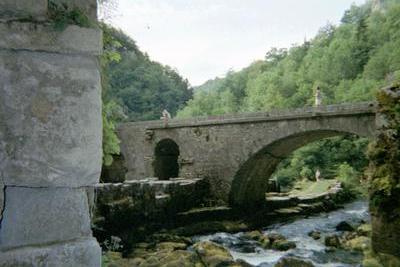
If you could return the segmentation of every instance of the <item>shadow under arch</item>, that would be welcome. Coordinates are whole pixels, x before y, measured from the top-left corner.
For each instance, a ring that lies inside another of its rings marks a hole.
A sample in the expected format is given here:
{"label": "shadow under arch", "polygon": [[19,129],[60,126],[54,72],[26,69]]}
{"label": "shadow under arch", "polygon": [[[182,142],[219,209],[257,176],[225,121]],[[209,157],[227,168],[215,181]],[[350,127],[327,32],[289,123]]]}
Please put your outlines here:
{"label": "shadow under arch", "polygon": [[171,139],[163,139],[156,144],[155,151],[155,159],[153,163],[154,175],[161,180],[167,180],[171,178],[175,178],[179,176],[179,168],[178,159],[180,154],[179,147],[176,142]]}
{"label": "shadow under arch", "polygon": [[[254,154],[244,163],[240,166],[233,179],[229,196],[231,206],[251,209],[261,207],[265,204],[265,194],[268,188],[268,182],[270,177],[274,172],[280,162],[297,149],[307,144],[326,138],[351,134],[355,134],[356,133],[331,130],[314,130],[290,135],[268,144]],[[370,137],[368,136],[361,136],[357,134],[357,136],[364,137]]]}

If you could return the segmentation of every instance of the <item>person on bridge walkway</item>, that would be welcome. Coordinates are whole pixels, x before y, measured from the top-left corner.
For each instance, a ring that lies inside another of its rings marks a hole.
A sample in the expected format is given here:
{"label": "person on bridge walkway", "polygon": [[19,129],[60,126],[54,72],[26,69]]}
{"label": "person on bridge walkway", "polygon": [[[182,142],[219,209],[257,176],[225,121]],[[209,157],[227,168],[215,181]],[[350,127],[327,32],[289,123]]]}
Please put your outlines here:
{"label": "person on bridge walkway", "polygon": [[171,120],[171,116],[169,112],[165,109],[162,112],[162,117],[159,119],[162,119],[164,122],[164,126],[166,127],[168,126],[168,122],[170,118]]}
{"label": "person on bridge walkway", "polygon": [[322,102],[322,97],[320,87],[318,86],[316,90],[315,97],[315,106],[317,107],[321,106]]}

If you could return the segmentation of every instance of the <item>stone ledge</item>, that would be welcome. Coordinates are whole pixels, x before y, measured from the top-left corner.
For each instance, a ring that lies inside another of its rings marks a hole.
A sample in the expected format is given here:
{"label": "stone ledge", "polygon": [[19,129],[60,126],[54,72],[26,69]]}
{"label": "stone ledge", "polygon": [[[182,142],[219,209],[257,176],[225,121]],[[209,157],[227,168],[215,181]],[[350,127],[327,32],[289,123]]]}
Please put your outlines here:
{"label": "stone ledge", "polygon": [[97,56],[102,55],[102,33],[100,29],[96,28],[84,28],[73,25],[68,26],[64,31],[58,31],[54,29],[53,25],[49,24],[22,23],[20,22],[10,22],[8,23],[0,23],[0,45],[0,49],[23,50],[45,52],[65,54],[81,54]]}
{"label": "stone ledge", "polygon": [[94,238],[89,238],[87,239],[39,247],[26,247],[5,252],[0,252],[0,266],[5,267],[29,267],[27,266],[40,267],[44,266],[51,267],[96,267],[101,266],[101,249]]}
{"label": "stone ledge", "polygon": [[147,130],[166,129],[190,127],[209,126],[232,124],[254,123],[270,121],[305,119],[319,117],[350,116],[356,114],[364,115],[367,114],[376,114],[376,107],[374,102],[364,102],[360,103],[354,103],[322,106],[317,108],[313,107],[308,107],[284,110],[274,110],[267,112],[246,113],[240,114],[228,114],[216,116],[202,117],[197,117],[186,119],[173,119],[168,122],[167,128],[162,120],[131,122],[120,124],[117,130],[121,131],[128,127],[144,128]]}
{"label": "stone ledge", "polygon": [[36,20],[45,20],[47,15],[48,0],[1,0],[0,5],[0,19],[14,19],[29,18],[33,18]]}
{"label": "stone ledge", "polygon": [[6,250],[26,246],[46,244],[54,242],[63,242],[69,240],[85,237],[90,237],[92,233],[90,225],[89,210],[87,194],[85,189],[49,188],[6,187],[5,194],[5,207],[1,224],[0,233],[0,250]]}

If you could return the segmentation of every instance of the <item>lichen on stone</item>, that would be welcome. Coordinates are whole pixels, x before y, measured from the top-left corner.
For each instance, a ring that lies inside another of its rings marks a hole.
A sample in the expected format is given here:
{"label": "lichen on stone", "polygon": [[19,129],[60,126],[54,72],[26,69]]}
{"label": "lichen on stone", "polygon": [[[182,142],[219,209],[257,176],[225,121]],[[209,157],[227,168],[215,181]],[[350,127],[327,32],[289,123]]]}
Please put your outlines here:
{"label": "lichen on stone", "polygon": [[382,90],[378,93],[377,98],[379,105],[378,107],[379,125],[380,123],[376,140],[369,145],[368,152],[368,156],[370,160],[370,197],[372,209],[383,209],[393,211],[391,208],[393,203],[392,198],[398,196],[400,189],[400,166],[399,162],[400,156],[400,143],[399,139],[400,135],[400,84],[398,84]]}
{"label": "lichen on stone", "polygon": [[400,257],[400,154],[400,84],[397,84],[381,90],[377,95],[378,104],[377,117],[377,131],[376,140],[370,144],[367,153],[370,160],[369,173],[369,181],[370,209],[372,220],[372,248],[374,253],[381,254],[387,254],[396,257]]}

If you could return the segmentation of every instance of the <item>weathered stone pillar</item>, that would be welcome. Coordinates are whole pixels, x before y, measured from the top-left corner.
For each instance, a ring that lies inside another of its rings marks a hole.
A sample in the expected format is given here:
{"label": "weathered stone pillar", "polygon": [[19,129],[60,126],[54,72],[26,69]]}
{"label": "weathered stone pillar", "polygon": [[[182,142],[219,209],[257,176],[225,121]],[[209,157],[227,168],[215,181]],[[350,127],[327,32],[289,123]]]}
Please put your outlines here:
{"label": "weathered stone pillar", "polygon": [[[4,187],[4,204],[0,229],[0,266],[100,266],[101,250],[91,231],[89,203],[87,192],[98,180],[100,174],[102,157],[101,144],[102,126],[101,113],[101,89],[98,57],[101,53],[102,46],[100,30],[94,26],[81,27],[68,18],[64,27],[56,27],[49,14],[68,17],[71,10],[80,16],[87,16],[92,20],[96,19],[96,0],[68,0],[63,10],[49,10],[48,0],[1,0],[0,5],[0,182]],[[63,2],[62,0],[52,0],[52,4]]]}
{"label": "weathered stone pillar", "polygon": [[400,112],[399,108],[400,98],[400,85],[396,85],[383,89],[379,92],[377,97],[379,102],[377,121],[378,126],[376,140],[369,147],[368,154],[370,161],[370,206],[372,230],[372,247],[377,257],[383,266],[400,266],[400,156]]}

